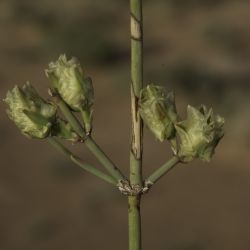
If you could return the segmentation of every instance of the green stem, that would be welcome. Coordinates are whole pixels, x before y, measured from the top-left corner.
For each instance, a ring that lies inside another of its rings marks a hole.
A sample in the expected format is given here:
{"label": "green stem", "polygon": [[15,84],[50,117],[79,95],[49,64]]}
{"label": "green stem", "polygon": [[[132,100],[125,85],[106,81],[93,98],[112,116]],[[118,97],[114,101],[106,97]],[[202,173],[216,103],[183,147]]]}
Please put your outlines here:
{"label": "green stem", "polygon": [[[138,103],[140,95],[140,92],[143,86],[143,31],[142,8],[142,0],[130,0],[130,9],[131,31],[131,103],[132,125],[132,137],[131,141],[130,162],[130,184],[133,189],[142,187],[142,141],[143,133],[142,120],[141,120],[138,108]],[[140,204],[141,198],[139,193],[137,196],[128,196],[129,212],[128,218],[129,230],[129,250],[141,250],[141,227]]]}
{"label": "green stem", "polygon": [[82,110],[80,111],[81,113],[82,118],[84,125],[85,129],[87,134],[91,133],[91,129],[92,129],[91,125],[92,121],[92,113],[90,111],[86,111]]}
{"label": "green stem", "polygon": [[129,250],[135,250],[141,249],[141,225],[140,206],[140,196],[129,196],[128,199],[128,208],[129,228]]}
{"label": "green stem", "polygon": [[169,171],[178,163],[180,162],[179,158],[175,156],[173,157],[159,168],[145,180],[145,184],[148,185],[153,185],[155,183],[163,176]]}
{"label": "green stem", "polygon": [[121,180],[126,180],[126,179],[119,169],[103,151],[91,137],[86,135],[84,128],[81,125],[77,119],[72,113],[67,104],[58,96],[56,96],[56,102],[65,117],[75,131],[77,133],[80,135],[84,142],[87,147],[92,153],[106,169],[117,181],[117,183]]}
{"label": "green stem", "polygon": [[105,181],[114,185],[117,185],[117,181],[112,177],[100,171],[91,165],[86,163],[84,163],[76,156],[71,152],[62,144],[52,137],[48,137],[47,141],[61,153],[68,158],[77,165],[81,167],[81,168]]}
{"label": "green stem", "polygon": [[117,181],[123,180],[127,180],[118,168],[102,150],[90,136],[88,136],[84,143],[87,147],[99,161],[107,170]]}
{"label": "green stem", "polygon": [[83,127],[82,127],[80,123],[77,119],[73,114],[67,104],[62,100],[60,96],[56,94],[55,99],[56,102],[64,116],[76,133],[83,138],[85,138],[85,131]]}

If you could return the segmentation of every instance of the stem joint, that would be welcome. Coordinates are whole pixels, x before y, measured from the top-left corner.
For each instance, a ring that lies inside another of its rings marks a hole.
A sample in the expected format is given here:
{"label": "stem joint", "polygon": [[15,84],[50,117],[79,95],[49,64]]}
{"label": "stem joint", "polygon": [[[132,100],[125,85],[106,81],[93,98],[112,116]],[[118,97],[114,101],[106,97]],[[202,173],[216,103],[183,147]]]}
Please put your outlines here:
{"label": "stem joint", "polygon": [[136,184],[132,184],[127,180],[120,180],[117,186],[119,190],[123,195],[128,196],[136,196],[140,195],[140,196],[148,192],[150,188],[153,184],[154,183],[149,182],[145,182],[144,186],[143,186]]}

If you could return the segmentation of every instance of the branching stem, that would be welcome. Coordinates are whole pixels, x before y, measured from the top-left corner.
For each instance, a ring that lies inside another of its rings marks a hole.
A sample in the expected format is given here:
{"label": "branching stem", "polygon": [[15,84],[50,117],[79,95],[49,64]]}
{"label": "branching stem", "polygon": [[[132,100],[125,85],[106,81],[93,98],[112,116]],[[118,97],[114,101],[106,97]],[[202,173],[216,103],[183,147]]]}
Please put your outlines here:
{"label": "branching stem", "polygon": [[109,183],[114,184],[112,185],[117,185],[117,181],[111,176],[108,175],[97,169],[91,165],[86,163],[83,163],[78,156],[75,155],[70,151],[62,144],[54,138],[52,137],[48,137],[48,142],[61,153],[68,158],[77,165],[88,172],[104,180]]}
{"label": "branching stem", "polygon": [[112,176],[116,181],[117,179],[117,183],[121,180],[126,180],[126,179],[119,169],[103,151],[97,144],[90,136],[86,135],[84,128],[83,128],[78,120],[73,114],[68,106],[59,96],[55,96],[57,104],[65,117],[75,131],[80,136],[87,147],[92,153],[106,169]]}
{"label": "branching stem", "polygon": [[106,169],[117,181],[123,180],[127,180],[126,179],[119,169],[103,151],[100,147],[93,139],[93,138],[89,136],[84,142],[86,146],[98,160]]}
{"label": "branching stem", "polygon": [[180,162],[179,158],[175,156],[173,156],[170,160],[165,163],[154,172],[145,180],[145,184],[150,186],[154,184],[169,171],[177,164]]}

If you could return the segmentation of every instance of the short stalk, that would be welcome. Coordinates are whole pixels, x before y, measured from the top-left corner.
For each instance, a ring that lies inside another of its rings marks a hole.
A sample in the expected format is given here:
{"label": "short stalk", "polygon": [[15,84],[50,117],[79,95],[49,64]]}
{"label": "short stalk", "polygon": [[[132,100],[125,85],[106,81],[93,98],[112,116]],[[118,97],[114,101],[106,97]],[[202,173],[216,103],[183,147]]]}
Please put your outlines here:
{"label": "short stalk", "polygon": [[60,109],[67,121],[69,122],[71,126],[78,135],[82,138],[83,138],[87,135],[85,135],[85,131],[84,129],[78,120],[73,114],[69,107],[68,106],[61,98],[57,93],[55,96],[56,103]]}
{"label": "short stalk", "polygon": [[92,117],[90,116],[92,116],[90,112],[88,111],[81,110],[81,112],[80,110],[81,114],[84,125],[86,133],[88,134],[90,133],[92,128],[91,127]]}
{"label": "short stalk", "polygon": [[145,181],[145,185],[149,185],[149,186],[154,184],[155,183],[168,172],[177,164],[180,162],[179,158],[175,156],[170,159],[170,160],[165,163],[149,176]]}
{"label": "short stalk", "polygon": [[76,156],[70,151],[62,144],[52,137],[50,137],[47,139],[49,143],[61,153],[68,158],[77,165],[79,166],[86,171],[96,176],[105,181],[114,185],[117,185],[117,182],[113,177],[106,174],[92,166],[92,165],[85,163],[82,162],[79,157]]}
{"label": "short stalk", "polygon": [[84,143],[85,143],[86,146],[99,161],[114,178],[118,181],[123,180],[127,180],[118,168],[103,151],[92,138],[92,137],[88,136]]}

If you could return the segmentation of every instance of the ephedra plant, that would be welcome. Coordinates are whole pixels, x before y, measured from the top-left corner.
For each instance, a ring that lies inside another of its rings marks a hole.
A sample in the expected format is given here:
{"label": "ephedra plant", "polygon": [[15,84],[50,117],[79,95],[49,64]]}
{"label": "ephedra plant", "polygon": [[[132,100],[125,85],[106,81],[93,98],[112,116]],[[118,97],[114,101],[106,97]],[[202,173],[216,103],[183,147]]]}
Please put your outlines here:
{"label": "ephedra plant", "polygon": [[[68,60],[65,55],[61,55],[57,61],[49,63],[48,67],[45,71],[50,83],[49,94],[51,98],[48,102],[40,96],[29,82],[20,87],[16,86],[8,92],[5,101],[8,106],[7,112],[10,119],[13,120],[22,133],[29,138],[43,139],[49,143],[61,153],[83,169],[112,185],[128,198],[128,214],[129,250],[141,250],[141,227],[140,204],[142,196],[149,191],[158,180],[177,164],[186,164],[197,158],[206,161],[210,161],[216,147],[223,135],[224,120],[221,116],[213,114],[212,109],[208,109],[203,105],[197,108],[187,105],[187,117],[183,121],[178,114],[173,93],[167,93],[163,87],[153,84],[143,85],[143,33],[142,0],[130,0],[131,36],[131,107],[132,120],[130,160],[130,176],[126,177],[121,171],[97,144],[93,137],[92,127],[94,111],[94,90],[91,78],[86,76],[78,60],[74,58]],[[173,153],[173,157],[157,169],[147,178],[143,178],[143,166],[142,162],[143,152],[143,122],[159,142],[168,141]],[[62,143],[63,139],[82,144],[88,148],[104,167],[104,171],[100,170],[88,163],[81,161],[80,157],[74,154]],[[75,113],[80,113],[81,119],[76,118]],[[63,117],[58,115],[60,110]]]}

